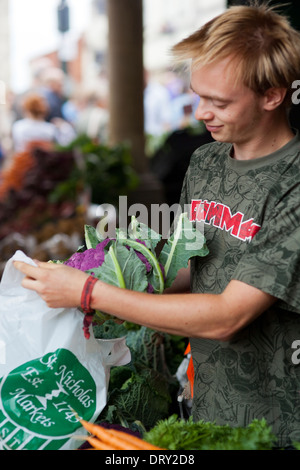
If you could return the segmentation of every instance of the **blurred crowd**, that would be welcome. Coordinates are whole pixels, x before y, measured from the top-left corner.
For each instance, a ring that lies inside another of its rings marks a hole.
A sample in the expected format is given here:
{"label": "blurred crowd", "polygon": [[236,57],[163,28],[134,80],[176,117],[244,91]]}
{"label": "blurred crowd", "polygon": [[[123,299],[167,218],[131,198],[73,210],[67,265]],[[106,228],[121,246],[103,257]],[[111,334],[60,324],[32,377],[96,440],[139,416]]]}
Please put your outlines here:
{"label": "blurred crowd", "polygon": [[[72,152],[63,152],[65,158],[61,159],[61,152],[51,152],[55,143],[64,147],[83,134],[97,143],[109,146],[109,83],[105,76],[98,80],[96,85],[87,88],[81,85],[73,86],[68,75],[47,60],[41,60],[34,70],[31,86],[24,92],[18,95],[7,89],[5,99],[0,101],[0,221],[0,278],[6,262],[18,249],[25,251],[29,256],[43,260],[55,258],[64,259],[78,247],[85,215],[84,209],[90,205],[88,213],[89,223],[95,224],[94,208],[99,209],[96,204],[90,204],[92,193],[96,192],[97,205],[101,197],[101,191],[90,188],[74,197],[72,184],[64,186],[64,191],[71,190],[71,201],[63,191],[64,201],[49,203],[48,196],[62,181],[67,180],[70,170],[66,171]],[[187,162],[194,146],[198,145],[197,133],[176,132],[195,124],[194,113],[198,101],[187,85],[170,71],[151,73],[144,71],[144,127],[146,138],[146,154],[151,157],[151,169],[164,186],[166,199],[171,205],[178,200],[178,193]],[[123,174],[119,169],[116,173],[127,175],[122,182],[125,188],[131,173],[125,169]],[[105,175],[105,183],[112,180],[119,187],[119,177],[108,179],[108,170]],[[95,171],[97,186],[102,173]],[[39,147],[39,151],[32,152],[33,147]],[[76,191],[81,191],[80,183]]]}
{"label": "blurred crowd", "polygon": [[[37,63],[33,72],[32,84],[26,92],[17,95],[7,90],[5,104],[0,105],[0,167],[4,165],[14,153],[24,151],[29,142],[38,141],[57,143],[61,145],[67,145],[79,135],[84,134],[102,143],[106,143],[108,138],[109,118],[109,87],[107,78],[100,78],[96,86],[85,88],[79,85],[70,87],[68,77],[61,68],[54,66],[49,60],[44,59]],[[145,71],[144,106],[144,123],[145,133],[155,137],[194,124],[194,112],[197,105],[197,97],[189,90],[189,85],[179,78],[171,71],[167,71],[152,73]]]}
{"label": "blurred crowd", "polygon": [[198,104],[198,97],[191,91],[189,83],[175,75],[175,73],[169,70],[162,72],[150,73],[146,71],[145,76],[144,103],[145,120],[144,124],[146,133],[154,136],[158,136],[166,132],[170,132],[190,126],[195,124],[194,112]]}
{"label": "blurred crowd", "polygon": [[63,146],[67,145],[75,139],[78,134],[85,134],[102,142],[107,140],[108,118],[107,85],[103,79],[94,88],[84,89],[80,86],[70,87],[68,76],[60,69],[44,58],[37,64],[33,73],[32,83],[28,90],[20,94],[16,94],[7,89],[5,103],[0,106],[0,166],[3,166],[10,161],[10,157],[19,152],[23,152],[30,142],[43,142],[56,143]]}

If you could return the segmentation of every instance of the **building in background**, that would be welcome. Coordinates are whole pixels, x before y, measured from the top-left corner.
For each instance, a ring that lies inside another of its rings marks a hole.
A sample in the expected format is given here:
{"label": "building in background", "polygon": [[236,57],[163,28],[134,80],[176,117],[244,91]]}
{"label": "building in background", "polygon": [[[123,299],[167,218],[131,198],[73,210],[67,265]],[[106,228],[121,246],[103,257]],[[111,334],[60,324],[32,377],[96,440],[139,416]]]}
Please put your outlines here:
{"label": "building in background", "polygon": [[[67,59],[68,66],[68,73],[73,82],[82,84],[85,88],[90,87],[107,71],[108,38],[107,0],[77,0],[86,4],[86,15],[90,17],[84,31],[80,36],[74,30],[74,23],[70,20],[70,32],[64,35],[64,52],[58,38],[49,37],[49,45],[45,52],[39,53],[35,56],[30,56],[28,67],[34,73],[36,63],[44,57],[49,58],[57,64],[61,59],[62,52]],[[143,0],[144,8],[144,57],[145,67],[149,70],[153,70],[168,66],[169,61],[168,52],[172,44],[191,32],[212,17],[225,9],[226,0],[187,0],[183,2],[179,0]],[[16,4],[12,9],[9,0],[0,0],[0,80],[4,80],[10,86],[16,83],[16,77],[10,77],[12,69],[10,62],[15,57],[16,45],[13,44],[14,38],[9,36],[13,33],[9,30],[10,20],[9,15],[18,13]],[[31,19],[26,20],[26,28],[23,32],[30,31],[30,21],[39,21],[38,15],[33,18],[28,10]],[[27,64],[23,63],[24,70],[23,75],[27,87],[28,79]],[[74,4],[69,0],[70,12],[74,13]],[[21,79],[20,75],[17,79],[17,92],[21,91],[19,84]],[[17,46],[20,60],[20,47],[18,42]],[[27,50],[24,55],[28,56]],[[34,32],[37,28],[32,28]]]}
{"label": "building in background", "polygon": [[[170,64],[169,51],[172,45],[195,30],[210,19],[226,9],[226,0],[210,0],[209,3],[203,0],[166,0],[144,0],[144,58],[145,68],[151,72],[160,71],[167,68]],[[68,72],[75,83],[79,81],[83,88],[91,88],[106,76],[108,55],[108,35],[107,0],[92,0],[91,5],[90,19],[82,36],[75,45],[77,52],[69,62]],[[60,51],[54,51],[49,54],[57,63]],[[33,63],[40,57],[34,59]]]}
{"label": "building in background", "polygon": [[[207,2],[203,0],[185,0],[185,2],[178,0],[144,0],[144,60],[145,68],[150,71],[157,71],[167,68],[170,63],[169,51],[172,45],[195,30],[210,19],[223,11],[226,7],[226,0],[211,0]],[[85,41],[85,46],[83,52],[83,82],[93,81],[96,75],[106,72],[107,60],[107,48],[108,50],[107,38],[108,32],[106,0],[93,0],[92,5],[91,19],[84,35]]]}
{"label": "building in background", "polygon": [[10,48],[9,25],[9,0],[0,0],[0,65],[1,63],[0,70],[0,80],[8,86],[10,82]]}
{"label": "building in background", "polygon": [[224,11],[226,7],[226,1],[222,0],[210,0],[209,2],[202,0],[186,0],[183,2],[179,0],[144,0],[144,59],[145,67],[149,70],[153,70],[165,67],[170,63],[169,49],[177,42],[190,34],[216,15]]}

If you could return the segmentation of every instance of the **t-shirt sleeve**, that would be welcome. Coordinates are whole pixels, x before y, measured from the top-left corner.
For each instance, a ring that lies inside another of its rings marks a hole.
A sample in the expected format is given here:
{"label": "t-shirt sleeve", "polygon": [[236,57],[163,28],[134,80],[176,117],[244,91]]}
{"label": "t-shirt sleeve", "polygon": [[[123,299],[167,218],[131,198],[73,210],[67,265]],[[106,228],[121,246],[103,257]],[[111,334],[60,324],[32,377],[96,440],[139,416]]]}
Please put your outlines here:
{"label": "t-shirt sleeve", "polygon": [[255,287],[278,298],[280,307],[289,310],[300,313],[300,182],[294,188],[286,192],[276,205],[269,219],[264,221],[260,229],[248,246],[241,258],[233,275],[233,279],[239,280]]}

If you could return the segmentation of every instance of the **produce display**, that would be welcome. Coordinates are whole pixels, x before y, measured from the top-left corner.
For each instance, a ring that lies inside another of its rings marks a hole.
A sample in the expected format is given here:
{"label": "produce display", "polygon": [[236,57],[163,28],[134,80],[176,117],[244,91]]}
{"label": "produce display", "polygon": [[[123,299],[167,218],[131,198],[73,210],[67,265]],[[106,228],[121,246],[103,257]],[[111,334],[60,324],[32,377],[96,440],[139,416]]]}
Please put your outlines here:
{"label": "produce display", "polygon": [[80,188],[81,180],[77,178],[77,182],[65,197],[53,197],[54,193],[65,180],[70,177],[74,167],[74,156],[72,152],[47,151],[41,148],[35,148],[30,152],[15,155],[10,166],[3,172],[0,182],[0,218],[2,222],[0,229],[0,240],[15,232],[25,235],[34,234],[46,223],[50,220],[56,220],[69,217],[75,214],[78,203],[78,196]]}
{"label": "produce display", "polygon": [[12,163],[13,164],[3,170],[0,181],[0,200],[4,201],[4,199],[9,197],[10,191],[17,191],[21,190],[23,185],[23,181],[25,177],[27,172],[33,168],[35,163],[33,155],[29,152],[24,152],[15,155]]}
{"label": "produce display", "polygon": [[132,168],[130,150],[125,144],[112,147],[97,144],[85,136],[80,136],[67,147],[54,147],[42,142],[36,142],[25,152],[15,154],[0,172],[0,278],[6,262],[19,248],[32,257],[45,262],[52,258],[65,259],[74,252],[82,239],[82,227],[87,221],[87,209],[90,204],[116,204],[120,193],[126,195],[137,183],[137,176]]}
{"label": "produce display", "polygon": [[150,431],[143,433],[143,437],[136,437],[123,430],[108,429],[98,424],[94,424],[82,422],[83,427],[90,433],[85,439],[92,448],[96,450],[145,450],[160,451],[164,450],[179,451],[192,450],[190,451],[213,450],[272,450],[275,441],[275,437],[265,420],[254,420],[245,428],[239,427],[233,428],[228,425],[219,426],[213,423],[200,421],[194,423],[191,418],[186,420],[180,419],[175,413],[164,420],[160,420]]}
{"label": "produce display", "polygon": [[81,176],[83,176],[86,185],[90,190],[90,196],[92,204],[99,204],[108,203],[114,205],[118,204],[119,200],[119,195],[127,195],[131,190],[135,189],[138,183],[138,177],[132,165],[132,157],[130,147],[126,144],[119,144],[114,146],[110,146],[97,143],[85,135],[80,135],[68,146],[62,148],[61,150],[65,152],[74,152],[78,161],[78,166]]}
{"label": "produce display", "polygon": [[[23,250],[29,255],[46,262],[53,256],[65,259],[80,241],[79,234],[86,219],[84,209],[80,203],[79,198],[82,191],[82,179],[78,176],[73,152],[51,150],[39,145],[26,152],[15,154],[10,163],[2,172],[0,176],[0,218],[1,222],[0,231],[0,278],[6,261],[19,249]],[[68,179],[68,191],[63,192],[61,187],[66,185]]]}

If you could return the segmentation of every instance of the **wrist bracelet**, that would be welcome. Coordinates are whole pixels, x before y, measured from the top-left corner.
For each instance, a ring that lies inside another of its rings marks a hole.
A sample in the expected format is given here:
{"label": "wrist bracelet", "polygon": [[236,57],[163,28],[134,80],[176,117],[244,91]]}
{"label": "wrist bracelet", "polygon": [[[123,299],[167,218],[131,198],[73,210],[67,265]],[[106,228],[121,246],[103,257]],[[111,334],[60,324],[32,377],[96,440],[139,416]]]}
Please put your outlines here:
{"label": "wrist bracelet", "polygon": [[81,298],[81,307],[83,311],[84,314],[91,314],[95,311],[90,307],[91,298],[91,296],[93,289],[93,288],[98,279],[92,276],[89,276],[86,281],[83,288]]}
{"label": "wrist bracelet", "polygon": [[83,288],[81,298],[81,308],[84,314],[83,325],[83,329],[85,338],[88,339],[90,338],[90,333],[89,329],[93,321],[93,317],[95,310],[90,307],[91,297],[92,291],[94,286],[98,279],[92,276],[89,276],[86,281]]}

